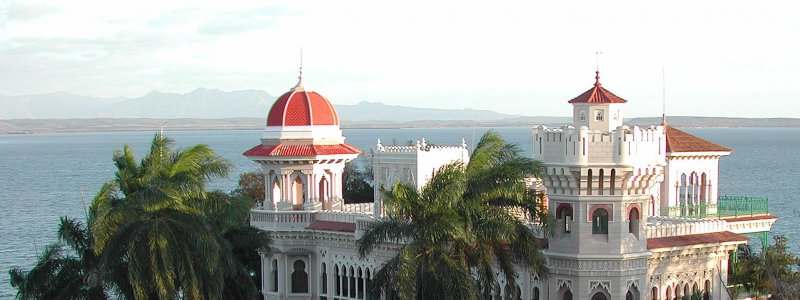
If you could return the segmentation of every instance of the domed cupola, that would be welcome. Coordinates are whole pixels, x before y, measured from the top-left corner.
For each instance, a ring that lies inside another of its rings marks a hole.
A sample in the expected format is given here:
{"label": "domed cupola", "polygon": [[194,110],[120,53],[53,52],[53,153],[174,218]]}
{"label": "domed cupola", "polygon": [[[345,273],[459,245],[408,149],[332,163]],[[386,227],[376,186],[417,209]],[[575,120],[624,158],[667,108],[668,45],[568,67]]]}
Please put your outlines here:
{"label": "domed cupola", "polygon": [[339,126],[339,120],[335,108],[324,96],[312,91],[306,91],[302,84],[302,70],[300,80],[297,85],[279,97],[271,107],[267,117],[264,133],[259,144],[244,152],[243,155],[261,165],[261,171],[265,176],[267,193],[264,200],[263,208],[269,210],[339,210],[342,203],[342,178],[345,164],[358,156],[362,151],[355,147],[345,143],[345,138]]}
{"label": "domed cupola", "polygon": [[340,128],[338,115],[334,107],[324,96],[314,91],[307,91],[302,84],[302,71],[298,84],[276,99],[267,114],[266,127],[262,140],[262,145],[295,144],[333,145],[343,144],[345,139]]}
{"label": "domed cupola", "polygon": [[339,121],[337,113],[333,106],[325,97],[314,91],[306,91],[301,84],[299,84],[278,98],[269,111],[267,119],[267,126],[304,126],[339,125]]}

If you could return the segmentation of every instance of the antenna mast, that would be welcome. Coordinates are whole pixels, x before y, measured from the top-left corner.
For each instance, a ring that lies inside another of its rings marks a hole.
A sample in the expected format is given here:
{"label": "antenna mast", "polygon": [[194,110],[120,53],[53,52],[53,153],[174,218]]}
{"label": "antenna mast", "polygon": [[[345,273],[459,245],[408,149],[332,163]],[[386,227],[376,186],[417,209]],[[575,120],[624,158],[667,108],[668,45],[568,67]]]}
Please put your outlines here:
{"label": "antenna mast", "polygon": [[662,126],[666,126],[667,125],[666,116],[666,98],[665,93],[666,95],[665,82],[665,68],[666,67],[662,66]]}

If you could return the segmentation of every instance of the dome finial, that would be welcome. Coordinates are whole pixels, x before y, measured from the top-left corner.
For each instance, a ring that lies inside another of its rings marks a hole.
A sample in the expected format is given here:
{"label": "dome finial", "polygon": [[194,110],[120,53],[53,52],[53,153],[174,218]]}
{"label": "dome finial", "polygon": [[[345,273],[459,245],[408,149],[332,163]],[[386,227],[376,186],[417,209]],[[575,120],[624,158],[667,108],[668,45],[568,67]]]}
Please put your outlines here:
{"label": "dome finial", "polygon": [[596,53],[595,51],[596,59],[596,75],[595,77],[596,81],[594,85],[598,87],[602,85],[600,84],[599,79],[599,58],[602,53],[602,51],[597,51]]}
{"label": "dome finial", "polygon": [[298,82],[294,88],[292,88],[293,92],[295,90],[304,90],[302,83],[303,75],[303,59],[302,46],[300,49],[300,60],[299,71]]}
{"label": "dome finial", "polygon": [[594,85],[598,87],[602,85],[601,84],[599,81],[600,77],[599,76],[599,71],[596,71],[596,75],[595,77],[596,81]]}

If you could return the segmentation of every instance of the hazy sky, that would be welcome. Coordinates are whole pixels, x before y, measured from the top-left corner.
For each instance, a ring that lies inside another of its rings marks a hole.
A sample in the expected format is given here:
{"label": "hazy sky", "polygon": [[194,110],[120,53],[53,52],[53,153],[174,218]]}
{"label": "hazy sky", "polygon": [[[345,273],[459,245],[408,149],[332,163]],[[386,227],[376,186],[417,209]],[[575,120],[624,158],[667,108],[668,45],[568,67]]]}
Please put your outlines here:
{"label": "hazy sky", "polygon": [[763,117],[800,117],[800,23],[798,2],[756,1],[644,1],[517,1],[361,1],[98,1],[0,1],[0,93],[14,95],[60,91],[107,97],[115,96],[138,97],[152,90],[184,93],[200,87],[228,90],[261,89],[278,96],[296,83],[299,49],[303,47],[306,88],[321,92],[336,104],[353,104],[364,100],[419,107],[488,109],[504,113],[532,115],[570,115],[570,106],[565,102],[589,88],[594,82],[595,52],[600,50],[601,81],[607,89],[628,100],[627,117],[661,115],[662,67],[666,70],[667,114],[676,115]]}

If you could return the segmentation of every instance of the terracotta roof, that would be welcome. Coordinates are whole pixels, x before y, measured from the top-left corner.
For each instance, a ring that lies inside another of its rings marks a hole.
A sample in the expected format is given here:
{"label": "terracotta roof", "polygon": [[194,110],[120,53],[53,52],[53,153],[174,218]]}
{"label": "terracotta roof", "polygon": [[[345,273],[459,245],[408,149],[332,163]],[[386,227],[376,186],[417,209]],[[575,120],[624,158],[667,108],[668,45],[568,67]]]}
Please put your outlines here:
{"label": "terracotta roof", "polygon": [[672,236],[673,237],[650,238],[647,241],[647,248],[650,249],[667,248],[688,246],[717,243],[730,242],[745,242],[749,241],[748,237],[728,231],[723,232],[718,232],[699,234]]}
{"label": "terracotta roof", "polygon": [[326,155],[349,154],[360,154],[362,151],[348,144],[324,145],[291,145],[277,144],[279,145],[269,146],[259,145],[255,146],[243,153],[244,156],[281,156],[285,157],[294,156],[307,156]]}
{"label": "terracotta roof", "polygon": [[579,103],[598,103],[602,104],[606,103],[626,103],[627,101],[617,96],[611,92],[604,88],[602,86],[599,81],[599,71],[597,71],[595,79],[596,79],[594,86],[585,92],[569,101],[567,102],[572,104]]}
{"label": "terracotta roof", "polygon": [[339,120],[336,111],[332,104],[324,97],[315,91],[308,92],[299,87],[295,88],[279,97],[272,106],[268,114],[267,121],[267,126],[300,126],[323,125],[339,125]]}
{"label": "terracotta roof", "polygon": [[307,229],[318,230],[334,231],[343,232],[356,232],[356,224],[354,223],[343,222],[327,221],[315,221],[307,227]]}
{"label": "terracotta roof", "polygon": [[666,152],[732,152],[732,149],[707,141],[703,139],[667,125],[665,127],[666,139],[667,137],[666,146]]}

